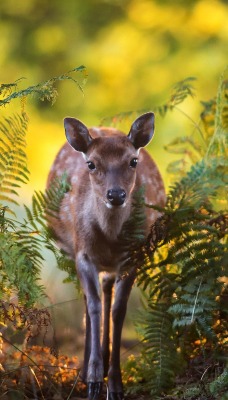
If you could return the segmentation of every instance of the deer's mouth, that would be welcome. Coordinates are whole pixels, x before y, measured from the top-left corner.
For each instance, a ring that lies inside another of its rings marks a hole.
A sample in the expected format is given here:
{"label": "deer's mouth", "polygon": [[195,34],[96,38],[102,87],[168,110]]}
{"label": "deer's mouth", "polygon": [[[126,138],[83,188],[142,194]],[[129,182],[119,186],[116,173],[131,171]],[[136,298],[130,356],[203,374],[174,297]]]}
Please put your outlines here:
{"label": "deer's mouth", "polygon": [[104,201],[104,203],[108,209],[117,209],[124,208],[126,206],[127,202],[125,200],[124,203],[117,205],[112,204],[108,201]]}

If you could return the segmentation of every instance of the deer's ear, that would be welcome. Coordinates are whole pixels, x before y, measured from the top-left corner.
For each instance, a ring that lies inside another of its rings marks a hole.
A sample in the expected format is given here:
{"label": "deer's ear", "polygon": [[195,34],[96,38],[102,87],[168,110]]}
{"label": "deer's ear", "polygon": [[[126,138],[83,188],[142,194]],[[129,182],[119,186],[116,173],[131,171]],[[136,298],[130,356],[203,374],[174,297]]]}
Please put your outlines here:
{"label": "deer's ear", "polygon": [[93,140],[89,133],[89,132],[86,126],[80,121],[74,118],[73,118],[68,117],[64,119],[64,125],[65,129],[66,137],[70,145],[76,150],[80,152],[86,153],[89,145],[92,141]]}
{"label": "deer's ear", "polygon": [[138,149],[145,146],[149,143],[152,138],[154,134],[154,114],[155,113],[149,112],[142,115],[134,121],[129,132],[128,137],[136,149]]}

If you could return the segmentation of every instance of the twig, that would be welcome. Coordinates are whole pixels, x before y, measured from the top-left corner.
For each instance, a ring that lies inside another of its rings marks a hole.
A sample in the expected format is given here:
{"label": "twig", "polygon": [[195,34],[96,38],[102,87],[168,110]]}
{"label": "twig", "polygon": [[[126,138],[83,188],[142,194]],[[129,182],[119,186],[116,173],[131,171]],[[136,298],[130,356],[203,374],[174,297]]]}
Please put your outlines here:
{"label": "twig", "polygon": [[71,390],[66,400],[69,400],[71,396],[71,394],[72,394],[74,389],[76,386],[78,381],[79,375],[80,372],[78,372],[73,385]]}
{"label": "twig", "polygon": [[197,291],[194,304],[192,312],[191,320],[191,324],[194,320],[194,316],[197,302],[198,298],[202,283],[203,278],[201,278],[198,289],[197,290]]}
{"label": "twig", "polygon": [[203,381],[203,379],[208,370],[213,366],[211,365],[209,365],[203,373],[200,379],[200,381]]}
{"label": "twig", "polygon": [[34,398],[34,400],[38,400],[37,393],[37,389],[35,383],[35,378],[34,380],[35,375],[34,372],[31,367],[29,367],[30,373],[30,377],[32,389]]}
{"label": "twig", "polygon": [[179,107],[175,106],[174,107],[175,109],[181,113],[192,122],[194,127],[196,128],[199,133],[201,137],[204,142],[205,145],[206,143],[206,141],[203,135],[203,133],[199,126],[199,124],[194,121],[190,116],[181,109]]}
{"label": "twig", "polygon": [[[34,380],[34,377],[40,390],[41,395],[43,400],[45,400],[45,398],[44,398],[41,386],[37,377],[34,370],[33,371],[32,367],[29,366],[30,371],[32,374]],[[33,395],[36,395],[36,399],[38,399],[37,396],[37,392]]]}

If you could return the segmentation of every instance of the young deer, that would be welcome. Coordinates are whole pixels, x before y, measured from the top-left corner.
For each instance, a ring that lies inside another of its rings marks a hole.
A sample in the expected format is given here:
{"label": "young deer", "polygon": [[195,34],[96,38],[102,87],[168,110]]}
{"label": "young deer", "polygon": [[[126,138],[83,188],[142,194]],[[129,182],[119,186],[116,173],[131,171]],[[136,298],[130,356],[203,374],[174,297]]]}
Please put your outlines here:
{"label": "young deer", "polygon": [[[126,311],[128,298],[137,272],[133,271],[123,279],[120,279],[119,271],[125,255],[119,243],[119,238],[124,223],[131,215],[133,194],[143,185],[145,186],[145,202],[165,206],[165,195],[163,181],[155,164],[146,151],[140,149],[149,143],[154,133],[154,113],[146,113],[138,118],[132,125],[128,136],[113,128],[106,128],[102,127],[89,129],[79,120],[72,118],[65,118],[64,122],[66,135],[68,141],[59,152],[53,165],[48,180],[48,187],[55,178],[60,176],[66,171],[72,189],[66,193],[60,207],[58,219],[49,218],[49,223],[55,234],[60,246],[75,262],[79,279],[84,292],[86,309],[86,332],[84,362],[82,377],[87,383],[88,395],[89,400],[98,399],[101,393],[104,375],[108,377],[109,400],[119,400],[124,398],[120,366],[120,349],[121,333]],[[102,346],[100,342],[100,331],[101,305],[99,285],[99,275],[100,271],[106,271],[102,283],[104,306],[104,318]],[[115,299],[112,308],[112,317],[113,325],[111,358],[109,346],[110,313],[113,285],[115,289]],[[147,208],[145,233],[158,216],[158,212]]]}

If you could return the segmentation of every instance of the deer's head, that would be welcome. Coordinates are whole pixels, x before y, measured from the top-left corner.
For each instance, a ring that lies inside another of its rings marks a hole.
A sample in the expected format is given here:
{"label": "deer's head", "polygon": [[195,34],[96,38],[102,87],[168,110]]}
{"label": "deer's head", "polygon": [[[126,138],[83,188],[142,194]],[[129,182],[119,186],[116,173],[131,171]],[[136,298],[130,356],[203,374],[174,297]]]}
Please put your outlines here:
{"label": "deer's head", "polygon": [[110,130],[108,136],[92,138],[86,126],[79,120],[72,118],[65,118],[64,123],[67,140],[74,149],[82,153],[87,164],[92,189],[96,196],[109,208],[116,208],[125,206],[134,188],[135,183],[139,150],[148,144],[152,138],[154,133],[154,114],[150,112],[141,116],[135,120],[130,129],[128,137],[120,133],[116,135],[115,130]]}

